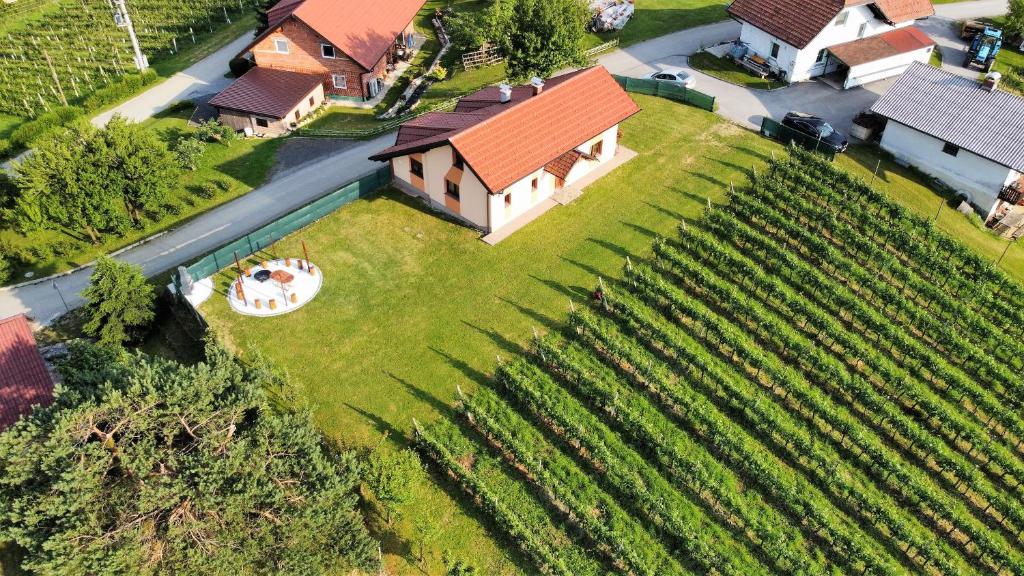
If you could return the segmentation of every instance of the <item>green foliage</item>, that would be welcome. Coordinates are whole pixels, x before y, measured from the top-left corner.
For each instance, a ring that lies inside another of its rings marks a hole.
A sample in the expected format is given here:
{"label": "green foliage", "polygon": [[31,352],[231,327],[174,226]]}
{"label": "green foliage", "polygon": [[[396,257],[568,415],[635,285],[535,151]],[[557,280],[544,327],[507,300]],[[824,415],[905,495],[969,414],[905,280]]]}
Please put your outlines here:
{"label": "green foliage", "polygon": [[522,81],[534,76],[545,78],[558,70],[568,66],[581,66],[585,64],[584,43],[587,8],[581,0],[497,0],[488,10],[485,21],[489,37],[507,58],[509,76],[515,81]]}
{"label": "green foliage", "polygon": [[141,330],[147,327],[154,317],[154,291],[139,267],[104,256],[98,259],[88,287],[81,294],[86,300],[84,310],[87,321],[83,327],[85,333],[98,339],[101,344],[120,345],[137,338]]}
{"label": "green foliage", "polygon": [[233,128],[222,124],[217,119],[210,119],[200,123],[195,132],[194,137],[202,141],[212,143],[219,142],[229,146],[237,138],[237,134]]}
{"label": "green foliage", "polygon": [[191,171],[195,171],[198,167],[198,163],[205,149],[205,143],[195,138],[180,138],[173,146],[172,150],[180,166],[184,169]]}
{"label": "green foliage", "polygon": [[229,60],[229,68],[233,76],[237,78],[242,76],[252,68],[254,64],[250,59],[243,57],[237,57]]}
{"label": "green foliage", "polygon": [[140,73],[126,74],[105,86],[94,91],[82,101],[82,106],[88,110],[98,110],[108,105],[120,102],[139,92],[144,88],[155,83],[159,78],[154,69],[150,68]]}
{"label": "green foliage", "polygon": [[85,231],[94,243],[98,243],[102,232],[124,232],[133,220],[136,226],[142,225],[144,211],[154,211],[172,192],[178,181],[179,173],[174,157],[155,133],[115,116],[104,129],[98,129],[83,123],[61,131],[39,143],[34,153],[14,169],[19,193],[13,212],[14,220],[23,230],[61,226]]}
{"label": "green foliage", "polygon": [[1013,35],[1024,37],[1024,0],[1009,0],[1009,10],[1006,19],[1006,29],[1010,31]]}
{"label": "green foliage", "polygon": [[422,473],[422,466],[416,453],[410,449],[395,451],[380,447],[369,455],[366,482],[370,490],[385,511],[387,522],[389,526],[398,515],[401,507],[413,499],[413,490]]}
{"label": "green foliage", "polygon": [[448,33],[453,46],[456,51],[462,53],[478,50],[490,39],[490,35],[485,18],[485,13],[477,12],[467,12],[455,10],[445,15],[444,19],[445,29]]}
{"label": "green foliage", "polygon": [[207,349],[207,363],[192,367],[79,342],[72,345],[69,359],[60,367],[64,379],[51,406],[37,411],[0,435],[0,541],[14,541],[26,551],[23,567],[36,574],[316,574],[353,569],[375,571],[377,543],[369,536],[356,506],[360,464],[353,452],[333,450],[315,428],[307,414],[281,413],[268,402],[264,389],[280,386],[267,370],[248,367],[217,346]]}
{"label": "green foliage", "polygon": [[438,64],[432,73],[432,78],[436,81],[441,81],[445,80],[448,76],[448,70],[442,65]]}
{"label": "green foliage", "polygon": [[0,246],[0,284],[6,283],[10,278],[12,274],[12,263],[8,255],[2,246]]}
{"label": "green foliage", "polygon": [[26,148],[30,147],[43,138],[51,135],[60,128],[70,125],[83,116],[83,109],[73,106],[62,106],[54,108],[19,126],[11,135],[10,140],[15,148]]}

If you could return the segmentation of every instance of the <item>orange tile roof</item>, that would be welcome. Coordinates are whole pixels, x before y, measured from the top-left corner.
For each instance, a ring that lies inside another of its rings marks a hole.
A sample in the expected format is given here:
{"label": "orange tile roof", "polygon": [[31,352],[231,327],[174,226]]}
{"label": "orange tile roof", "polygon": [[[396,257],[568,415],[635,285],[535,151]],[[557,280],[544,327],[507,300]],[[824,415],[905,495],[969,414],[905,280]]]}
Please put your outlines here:
{"label": "orange tile roof", "polygon": [[888,22],[900,23],[933,15],[934,11],[930,0],[877,0],[873,2],[865,0],[735,0],[727,9],[729,14],[758,28],[800,49],[804,48],[836,18],[844,8],[860,5],[874,5]]}
{"label": "orange tile roof", "polygon": [[29,323],[24,315],[18,315],[0,321],[0,432],[12,425],[23,415],[28,413],[34,405],[47,405],[51,403],[53,394],[53,382],[36,345]]}
{"label": "orange tile roof", "polygon": [[926,34],[915,26],[897,29],[880,35],[860,39],[850,42],[830,47],[829,51],[846,65],[851,67],[918,50],[934,45],[934,41]]}
{"label": "orange tile roof", "polygon": [[389,48],[412,21],[424,5],[426,0],[284,0],[268,12],[269,28],[248,46],[247,51],[272,32],[285,18],[294,17],[301,21],[365,69],[370,70],[386,53]]}
{"label": "orange tile roof", "polygon": [[583,153],[575,149],[573,149],[550,162],[545,166],[545,170],[555,176],[563,180],[568,176],[572,169],[583,155]]}
{"label": "orange tile roof", "polygon": [[[604,68],[598,66],[550,79],[540,95],[533,96],[530,86],[514,88],[512,101],[503,105],[498,101],[498,88],[489,88],[464,98],[454,112],[427,115],[402,127],[396,145],[370,158],[381,161],[449,144],[454,147],[489,191],[498,192],[637,113],[640,109]],[[410,137],[410,130],[426,130],[429,126],[439,129],[420,138]]]}

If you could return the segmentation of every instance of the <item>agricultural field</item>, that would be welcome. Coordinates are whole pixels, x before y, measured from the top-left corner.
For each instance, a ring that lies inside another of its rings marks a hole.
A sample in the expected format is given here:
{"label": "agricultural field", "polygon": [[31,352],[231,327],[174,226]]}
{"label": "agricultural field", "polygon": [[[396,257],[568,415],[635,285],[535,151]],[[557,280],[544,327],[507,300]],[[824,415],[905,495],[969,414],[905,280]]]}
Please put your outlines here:
{"label": "agricultural field", "polygon": [[[501,359],[491,383],[460,397],[455,416],[417,427],[418,444],[432,462],[475,502],[543,573],[599,574],[609,570],[640,574],[901,574],[1008,574],[1024,572],[1024,466],[1021,370],[1024,366],[1024,314],[1018,306],[1024,287],[933,226],[821,158],[793,151],[791,156],[773,162],[698,220],[682,221],[675,235],[655,239],[651,258],[626,260],[619,281],[594,279],[592,298],[572,304],[567,323],[552,324],[549,335],[535,335],[527,353]],[[524,509],[508,507],[504,485],[491,483],[476,468],[503,460],[540,502]],[[569,522],[572,547],[546,537],[542,530],[554,522]]]}
{"label": "agricultural field", "polygon": [[[105,0],[22,2],[0,5],[0,34],[6,38],[0,45],[0,113],[26,117],[35,116],[57,105],[82,102],[93,92],[135,71],[131,46],[126,31],[115,24],[110,3]],[[240,0],[136,0],[129,3],[129,10],[144,52],[155,67],[163,60],[169,60],[236,21],[252,22],[253,4]]]}

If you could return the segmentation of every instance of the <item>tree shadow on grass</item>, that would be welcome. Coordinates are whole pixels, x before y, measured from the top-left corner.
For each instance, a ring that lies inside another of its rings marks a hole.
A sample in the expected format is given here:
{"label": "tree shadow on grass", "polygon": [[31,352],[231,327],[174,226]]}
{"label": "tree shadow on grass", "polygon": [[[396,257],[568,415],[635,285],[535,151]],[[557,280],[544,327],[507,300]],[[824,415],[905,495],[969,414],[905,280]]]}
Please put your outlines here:
{"label": "tree shadow on grass", "polygon": [[[490,381],[490,377],[482,372],[474,368],[464,361],[453,356],[432,346],[427,347],[437,355],[446,361],[449,365],[463,373],[464,376],[481,386],[487,385]],[[452,413],[451,406],[446,407],[448,413]],[[431,397],[434,402],[440,402],[435,398]]]}
{"label": "tree shadow on grass", "polygon": [[[684,215],[668,208],[646,201],[644,203],[655,210],[665,215],[678,221],[685,219]],[[690,196],[692,194],[676,188],[672,190],[684,195]]]}
{"label": "tree shadow on grass", "polygon": [[479,333],[485,336],[500,348],[504,352],[514,355],[522,354],[524,350],[522,346],[499,333],[493,329],[486,329],[471,323],[463,319],[462,324]]}
{"label": "tree shadow on grass", "polygon": [[[419,401],[429,406],[439,413],[446,417],[451,418],[456,415],[451,404],[444,402],[428,392],[414,385],[408,381],[388,371],[387,376],[401,385],[412,396]],[[432,350],[441,355],[455,367],[455,362],[461,362],[431,347]],[[456,367],[466,373],[463,369],[456,365]]]}
{"label": "tree shadow on grass", "polygon": [[599,246],[623,259],[630,257],[635,257],[635,254],[619,245],[600,238],[588,237],[587,241],[598,246]]}
{"label": "tree shadow on grass", "polygon": [[[554,280],[543,279],[531,273],[530,278],[544,285],[561,294],[571,300],[577,300],[589,298],[591,294],[589,289],[578,286],[568,286]],[[582,267],[587,266],[562,257],[562,260],[574,265]],[[586,267],[586,269],[593,270],[592,268]]]}
{"label": "tree shadow on grass", "polygon": [[[347,402],[342,402],[346,407],[368,420],[382,434],[386,434],[390,438],[407,440],[411,440],[409,433],[402,431],[377,415],[355,406]],[[411,429],[411,421],[410,423],[410,431]]]}
{"label": "tree shadow on grass", "polygon": [[650,229],[640,225],[624,221],[619,221],[622,225],[652,240],[658,237],[660,235],[658,233]]}
{"label": "tree shadow on grass", "polygon": [[700,172],[690,171],[685,171],[690,175],[710,183],[717,187],[727,189],[729,188],[729,184],[720,179],[716,178]]}

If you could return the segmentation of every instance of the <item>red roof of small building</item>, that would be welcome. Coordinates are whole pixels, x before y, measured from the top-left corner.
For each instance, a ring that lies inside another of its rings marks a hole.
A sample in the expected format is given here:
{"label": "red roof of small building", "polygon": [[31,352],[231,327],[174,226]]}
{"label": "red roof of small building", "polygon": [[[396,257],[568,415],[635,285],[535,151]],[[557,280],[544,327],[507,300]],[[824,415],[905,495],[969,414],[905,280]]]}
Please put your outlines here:
{"label": "red roof of small building", "polygon": [[294,17],[305,24],[327,41],[367,70],[371,70],[424,6],[426,0],[283,0],[268,11],[269,28],[255,39],[246,50],[250,50],[278,27],[287,17]]}
{"label": "red roof of small building", "polygon": [[726,10],[734,17],[750,24],[797,48],[803,49],[826,28],[845,8],[861,5],[874,5],[889,23],[900,23],[926,17],[935,13],[930,0],[878,0],[874,2],[867,0],[735,0]]}
{"label": "red roof of small building", "polygon": [[560,179],[565,180],[572,169],[583,155],[583,153],[575,149],[573,149],[545,165],[545,170]]}
{"label": "red roof of small building", "polygon": [[27,318],[23,314],[0,320],[0,431],[12,426],[21,416],[30,412],[34,405],[48,405],[53,399],[53,381],[38,350]]}
{"label": "red roof of small building", "polygon": [[829,51],[846,65],[851,67],[923,49],[934,45],[934,41],[926,34],[914,25],[881,34],[830,47]]}
{"label": "red roof of small building", "polygon": [[323,80],[317,75],[260,67],[254,67],[209,101],[211,106],[281,119],[285,118],[293,109],[306,99]]}
{"label": "red roof of small building", "polygon": [[568,152],[637,113],[640,109],[604,68],[597,66],[549,79],[540,95],[534,96],[532,86],[513,87],[511,102],[500,103],[498,87],[487,88],[462,99],[453,112],[428,114],[401,127],[396,145],[370,158],[381,161],[450,144],[489,191],[497,192],[555,161]]}

